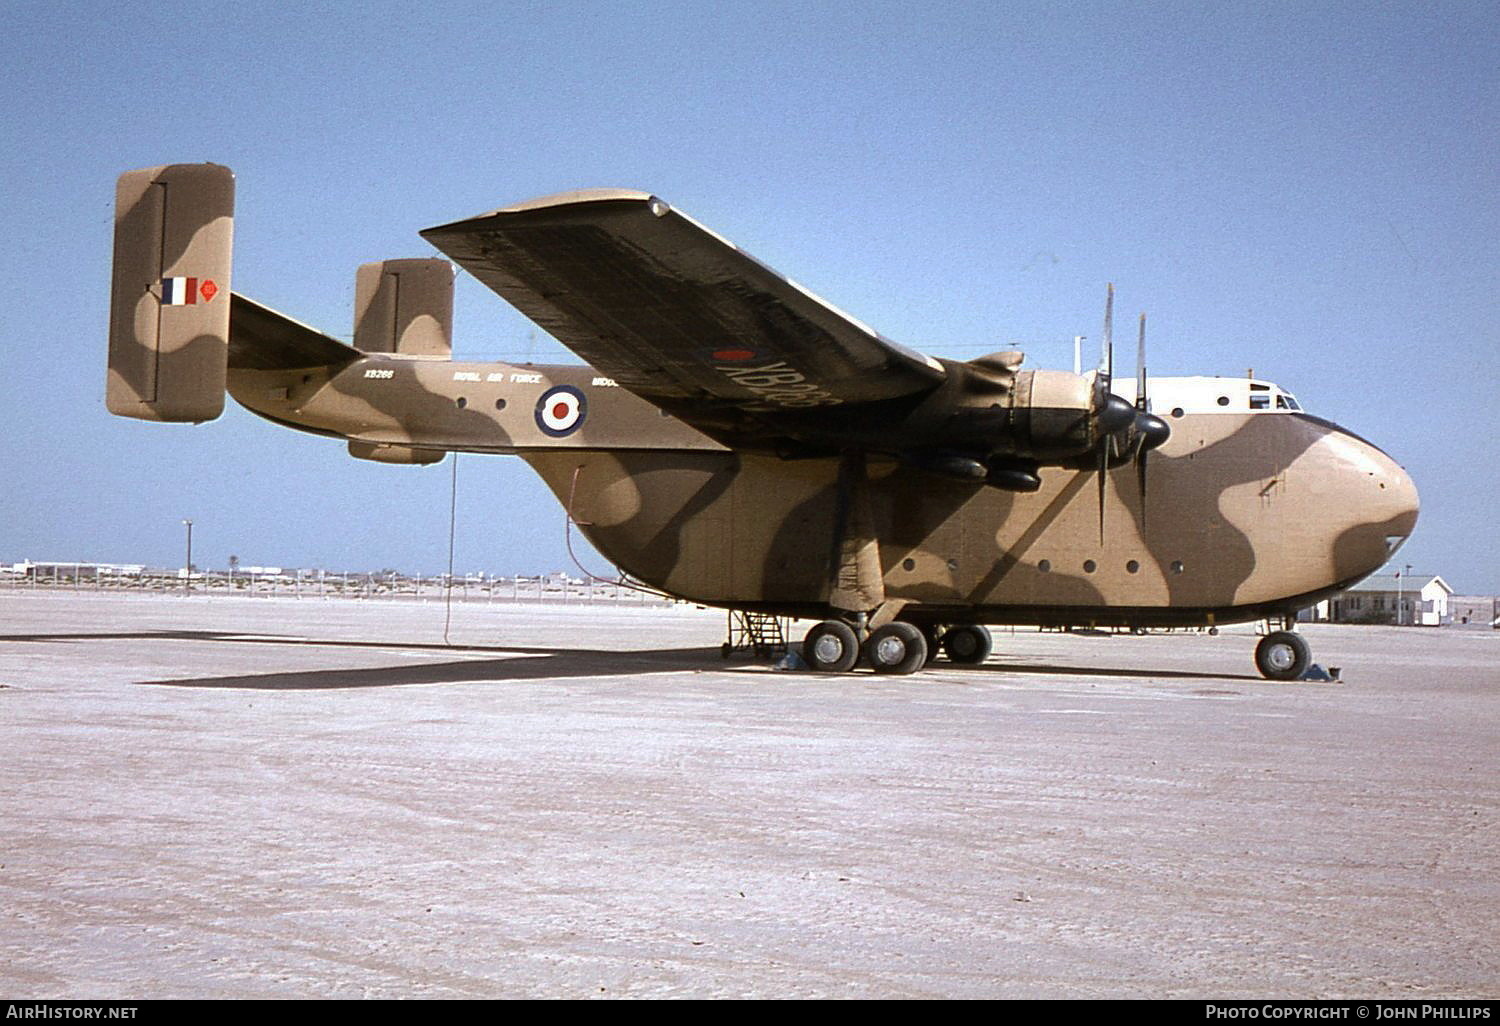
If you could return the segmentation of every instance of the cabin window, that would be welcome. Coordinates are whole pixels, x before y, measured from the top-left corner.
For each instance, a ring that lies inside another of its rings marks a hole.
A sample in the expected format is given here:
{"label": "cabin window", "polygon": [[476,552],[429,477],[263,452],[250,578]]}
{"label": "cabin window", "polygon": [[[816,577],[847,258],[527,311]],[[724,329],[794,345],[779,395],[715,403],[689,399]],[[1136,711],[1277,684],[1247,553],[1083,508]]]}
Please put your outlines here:
{"label": "cabin window", "polygon": [[503,397],[495,401],[495,409],[498,411],[505,410],[507,403]]}
{"label": "cabin window", "polygon": [[1084,572],[1091,574],[1094,573],[1097,568],[1096,562],[1092,560],[1086,560],[1083,565]]}
{"label": "cabin window", "polygon": [[457,408],[462,409],[466,408],[467,404],[467,401],[465,397],[460,397],[456,399],[456,404]]}
{"label": "cabin window", "polygon": [[1140,565],[1138,561],[1134,560],[1129,560],[1126,565],[1126,569],[1128,573],[1133,574],[1137,573],[1139,571]]}
{"label": "cabin window", "polygon": [[1220,396],[1217,400],[1217,404],[1222,407],[1226,407],[1230,405],[1230,399],[1226,396]]}
{"label": "cabin window", "polygon": [[1170,565],[1171,572],[1175,575],[1179,575],[1183,573],[1185,569],[1183,562],[1179,560],[1174,560]]}
{"label": "cabin window", "polygon": [[902,565],[904,570],[911,571],[915,569],[916,564],[914,559],[908,558],[904,560]]}
{"label": "cabin window", "polygon": [[1042,559],[1038,564],[1038,570],[1043,573],[1048,573],[1051,569],[1051,565],[1050,560]]}

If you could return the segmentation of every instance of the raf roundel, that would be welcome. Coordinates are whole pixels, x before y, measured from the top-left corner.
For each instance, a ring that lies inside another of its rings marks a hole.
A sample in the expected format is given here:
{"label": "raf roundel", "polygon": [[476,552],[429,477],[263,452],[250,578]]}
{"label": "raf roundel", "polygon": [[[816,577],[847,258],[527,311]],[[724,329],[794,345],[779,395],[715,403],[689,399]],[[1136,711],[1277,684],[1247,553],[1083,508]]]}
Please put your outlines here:
{"label": "raf roundel", "polygon": [[558,438],[570,435],[580,427],[586,416],[587,402],[583,393],[575,387],[563,385],[548,389],[538,401],[535,411],[535,419],[539,428],[547,435]]}

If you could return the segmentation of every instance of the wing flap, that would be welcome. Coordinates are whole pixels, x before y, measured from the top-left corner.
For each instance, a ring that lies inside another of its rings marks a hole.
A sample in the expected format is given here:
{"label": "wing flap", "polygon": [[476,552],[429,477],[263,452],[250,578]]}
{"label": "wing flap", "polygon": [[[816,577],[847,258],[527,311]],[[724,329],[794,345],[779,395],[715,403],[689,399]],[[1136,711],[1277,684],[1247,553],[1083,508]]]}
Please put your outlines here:
{"label": "wing flap", "polygon": [[593,190],[541,199],[421,232],[425,238],[600,371],[647,399],[708,401],[758,413],[878,401],[928,391],[944,380],[942,364],[884,338],[648,193],[619,190]]}

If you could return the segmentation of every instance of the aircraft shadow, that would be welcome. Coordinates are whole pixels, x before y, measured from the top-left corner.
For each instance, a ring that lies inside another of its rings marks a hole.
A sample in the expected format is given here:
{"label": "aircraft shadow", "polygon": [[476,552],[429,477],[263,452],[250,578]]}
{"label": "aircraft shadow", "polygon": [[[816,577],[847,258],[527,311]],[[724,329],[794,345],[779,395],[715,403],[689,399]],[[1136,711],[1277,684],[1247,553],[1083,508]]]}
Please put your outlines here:
{"label": "aircraft shadow", "polygon": [[1235,681],[1265,682],[1264,678],[1250,674],[1232,674],[1195,671],[1118,668],[1095,666],[1071,666],[991,662],[977,667],[961,667],[965,670],[998,671],[1047,676],[1092,676],[1150,679],[1229,680]]}
{"label": "aircraft shadow", "polygon": [[685,672],[701,669],[718,659],[717,649],[618,651],[532,648],[501,650],[512,653],[508,658],[474,659],[395,666],[276,672],[271,673],[141,681],[142,685],[251,690],[322,690],[372,688],[434,684],[471,684],[601,677],[626,677],[665,672]]}
{"label": "aircraft shadow", "polygon": [[539,650],[509,647],[462,645],[452,645],[441,643],[411,643],[396,641],[373,641],[313,638],[230,631],[155,629],[125,632],[90,632],[0,635],[0,642],[33,642],[56,643],[117,640],[180,640],[297,646],[338,647],[388,649],[393,648],[444,651],[512,652]]}
{"label": "aircraft shadow", "polygon": [[[717,667],[722,673],[746,669],[746,660],[723,661],[717,648],[630,650],[603,650],[530,646],[489,646],[288,637],[216,631],[170,629],[126,632],[94,632],[0,635],[0,642],[193,641],[256,645],[493,654],[493,659],[467,659],[395,666],[309,670],[139,681],[141,685],[248,690],[330,690],[442,684],[487,683],[602,677],[625,677],[657,673],[701,671]],[[1009,663],[1001,661],[978,666],[939,664],[932,669],[945,672],[1143,679],[1261,681],[1257,676],[1189,671]],[[827,679],[803,669],[790,676]]]}
{"label": "aircraft shadow", "polygon": [[258,690],[314,690],[366,688],[451,683],[471,683],[636,675],[665,672],[700,670],[721,661],[718,649],[601,650],[548,648],[539,646],[488,646],[308,638],[215,631],[169,629],[126,632],[95,632],[0,635],[0,642],[195,641],[254,645],[493,654],[501,658],[459,660],[395,666],[296,671],[137,681],[143,685]]}

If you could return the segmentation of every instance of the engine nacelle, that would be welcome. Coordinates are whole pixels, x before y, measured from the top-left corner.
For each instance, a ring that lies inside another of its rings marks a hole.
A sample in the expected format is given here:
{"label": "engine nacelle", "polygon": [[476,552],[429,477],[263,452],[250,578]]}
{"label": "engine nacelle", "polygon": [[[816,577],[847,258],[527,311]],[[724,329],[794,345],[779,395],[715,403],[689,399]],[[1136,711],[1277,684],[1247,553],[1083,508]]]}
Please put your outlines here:
{"label": "engine nacelle", "polygon": [[934,435],[933,443],[945,451],[965,453],[986,461],[996,458],[1053,463],[1091,452],[1099,438],[1091,377],[1052,370],[1020,371],[1021,353],[1004,352],[966,363],[945,362],[951,384],[923,414]]}
{"label": "engine nacelle", "polygon": [[965,480],[982,478],[992,486],[1015,491],[1033,491],[1039,486],[1038,467],[1077,462],[1086,457],[1092,464],[1103,451],[1107,461],[1121,461],[1163,444],[1171,432],[1167,424],[1124,398],[1100,389],[1097,376],[1050,370],[1020,371],[1022,353],[1008,350],[965,363],[944,361],[949,381],[908,421],[909,434],[923,438],[921,443],[900,454],[904,461],[942,475]]}
{"label": "engine nacelle", "polygon": [[1088,377],[1063,371],[1037,370],[1018,374],[1014,394],[1012,416],[1015,454],[1044,462],[1073,457],[1092,451],[1099,438],[1092,383]]}

